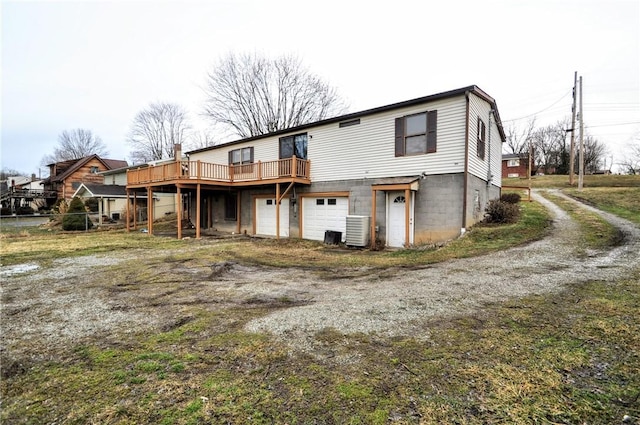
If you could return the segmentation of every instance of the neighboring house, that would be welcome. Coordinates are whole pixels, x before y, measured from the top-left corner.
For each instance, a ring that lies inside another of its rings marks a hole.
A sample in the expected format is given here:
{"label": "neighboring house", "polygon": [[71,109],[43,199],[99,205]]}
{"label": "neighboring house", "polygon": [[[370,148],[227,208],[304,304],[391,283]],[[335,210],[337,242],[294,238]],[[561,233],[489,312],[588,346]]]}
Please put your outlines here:
{"label": "neighboring house", "polygon": [[81,183],[103,184],[103,176],[99,173],[108,170],[125,167],[128,165],[126,161],[122,160],[104,159],[95,154],[79,159],[60,162],[49,164],[50,173],[50,177],[44,181],[44,189],[57,192],[57,198],[69,201],[72,197]]}
{"label": "neighboring house", "polygon": [[502,178],[525,178],[529,177],[528,171],[529,167],[529,155],[525,153],[526,154],[502,154]]}
{"label": "neighboring house", "polygon": [[361,246],[379,244],[398,247],[444,241],[458,236],[481,219],[487,202],[501,195],[501,151],[505,138],[495,100],[474,85],[455,90],[384,106],[258,136],[188,152],[189,161],[180,161],[128,171],[127,190],[131,193],[175,192],[184,202],[178,204],[178,216],[188,215],[196,226],[196,237],[200,236],[200,230],[213,228],[230,232],[324,240],[329,232],[340,234],[347,245]]}
{"label": "neighboring house", "polygon": [[[148,166],[148,164],[123,167],[98,173],[102,178],[103,184],[87,183],[80,183],[73,195],[85,199],[94,198],[98,200],[98,210],[101,225],[103,216],[108,217],[113,220],[123,220],[127,209],[127,194],[126,185],[127,171],[130,169],[137,169]],[[167,193],[154,193],[154,212],[156,217],[174,212],[176,203],[175,194]],[[137,206],[135,210],[138,214],[137,221],[143,221],[147,219],[147,197],[145,193],[136,197],[135,203]],[[133,209],[134,199],[130,199],[129,206],[131,212]]]}
{"label": "neighboring house", "polygon": [[30,178],[23,176],[14,176],[10,177],[5,181],[0,182],[0,201],[3,209],[8,209],[8,212],[14,213],[22,207],[29,207],[36,211],[41,208],[45,208],[48,202],[55,201],[56,193],[44,190],[43,181],[37,179],[34,173]]}

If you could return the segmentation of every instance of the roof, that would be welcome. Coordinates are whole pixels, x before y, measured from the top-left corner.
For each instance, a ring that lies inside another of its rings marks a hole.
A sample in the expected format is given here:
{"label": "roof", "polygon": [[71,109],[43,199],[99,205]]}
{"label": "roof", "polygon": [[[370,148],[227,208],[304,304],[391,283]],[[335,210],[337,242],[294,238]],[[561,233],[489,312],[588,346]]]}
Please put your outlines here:
{"label": "roof", "polygon": [[100,158],[96,153],[92,155],[75,160],[64,161],[49,165],[64,166],[69,166],[63,172],[54,176],[50,176],[49,180],[53,182],[59,181],[63,181],[72,174],[90,161],[96,159],[103,163],[107,169],[126,167],[128,163],[124,160],[117,160]]}
{"label": "roof", "polygon": [[[81,183],[73,195],[73,197],[78,196],[84,192],[88,194],[82,197],[97,198],[127,198],[126,186],[114,185],[92,184],[88,183]],[[146,199],[148,195],[144,194],[145,195],[137,195],[137,198],[142,199]]]}
{"label": "roof", "polygon": [[503,162],[505,160],[516,159],[520,158],[520,156],[519,154],[515,154],[511,153],[513,154],[502,154],[502,158]]}
{"label": "roof", "polygon": [[515,159],[526,158],[528,157],[528,153],[522,153],[518,154],[516,153],[513,153],[509,154],[502,154],[502,158],[503,162],[505,160]]}
{"label": "roof", "polygon": [[299,131],[321,125],[329,124],[358,118],[369,115],[393,110],[447,98],[465,95],[468,93],[473,93],[491,104],[493,109],[500,134],[503,140],[506,140],[504,131],[498,111],[496,101],[477,86],[473,85],[466,87],[396,103],[331,118],[273,132],[267,134],[259,135],[203,148],[187,152],[187,154],[197,153],[215,149],[222,147],[279,135]]}
{"label": "roof", "polygon": [[74,196],[76,196],[85,191],[89,194],[89,197],[121,198],[127,197],[126,186],[114,185],[93,184],[85,183],[81,183],[77,190],[75,191]]}

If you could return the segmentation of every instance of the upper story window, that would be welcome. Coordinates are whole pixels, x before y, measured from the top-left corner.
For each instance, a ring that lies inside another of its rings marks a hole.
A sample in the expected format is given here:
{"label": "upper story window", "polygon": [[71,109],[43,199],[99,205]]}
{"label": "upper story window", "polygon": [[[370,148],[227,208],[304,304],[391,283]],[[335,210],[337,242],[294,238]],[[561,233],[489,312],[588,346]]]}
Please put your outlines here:
{"label": "upper story window", "polygon": [[91,174],[97,174],[99,171],[99,167],[97,166],[91,166],[90,171]]}
{"label": "upper story window", "polygon": [[436,152],[437,144],[437,111],[435,110],[396,118],[395,123],[395,156],[405,156],[432,153]]}
{"label": "upper story window", "polygon": [[507,165],[509,167],[518,167],[520,164],[520,160],[516,158],[517,159],[509,159]]}
{"label": "upper story window", "polygon": [[486,158],[485,157],[486,135],[486,129],[485,124],[482,119],[478,116],[477,123],[477,156],[482,159]]}
{"label": "upper story window", "polygon": [[229,151],[229,165],[236,165],[249,164],[254,162],[254,157],[253,153],[254,149],[253,147],[245,147],[247,148],[242,148]]}
{"label": "upper story window", "polygon": [[304,133],[295,135],[282,137],[279,140],[279,158],[281,159],[290,158],[295,155],[299,159],[307,159],[307,140],[308,138],[307,133]]}

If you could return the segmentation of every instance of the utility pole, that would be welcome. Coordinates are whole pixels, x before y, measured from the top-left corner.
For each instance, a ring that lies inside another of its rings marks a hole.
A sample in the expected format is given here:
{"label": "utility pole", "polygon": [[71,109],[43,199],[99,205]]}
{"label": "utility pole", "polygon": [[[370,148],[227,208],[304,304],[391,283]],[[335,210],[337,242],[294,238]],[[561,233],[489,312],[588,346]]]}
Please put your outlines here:
{"label": "utility pole", "polygon": [[580,97],[579,101],[580,105],[580,129],[579,150],[580,148],[579,157],[579,170],[578,189],[582,190],[583,186],[584,170],[584,123],[583,98],[583,93],[582,76],[580,76],[579,85]]}
{"label": "utility pole", "polygon": [[570,148],[569,183],[572,187],[574,183],[574,174],[575,164],[574,160],[575,150],[575,136],[576,114],[576,102],[577,70],[574,74],[573,99],[572,110],[572,122],[571,131]]}

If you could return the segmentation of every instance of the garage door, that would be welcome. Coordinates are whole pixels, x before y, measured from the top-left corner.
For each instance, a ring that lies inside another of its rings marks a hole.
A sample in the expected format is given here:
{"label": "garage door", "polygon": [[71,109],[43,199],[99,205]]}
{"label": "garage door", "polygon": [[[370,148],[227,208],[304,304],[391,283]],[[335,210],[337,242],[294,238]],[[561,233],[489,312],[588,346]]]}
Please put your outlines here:
{"label": "garage door", "polygon": [[348,214],[348,197],[304,197],[302,206],[303,220],[302,238],[307,239],[323,241],[326,230],[342,232],[342,240],[344,240],[346,235],[346,217]]}
{"label": "garage door", "polygon": [[[263,235],[276,236],[276,202],[275,198],[258,198],[255,200],[256,204],[256,234]],[[289,199],[282,199],[280,207],[280,227],[279,232],[281,237],[289,237]]]}

